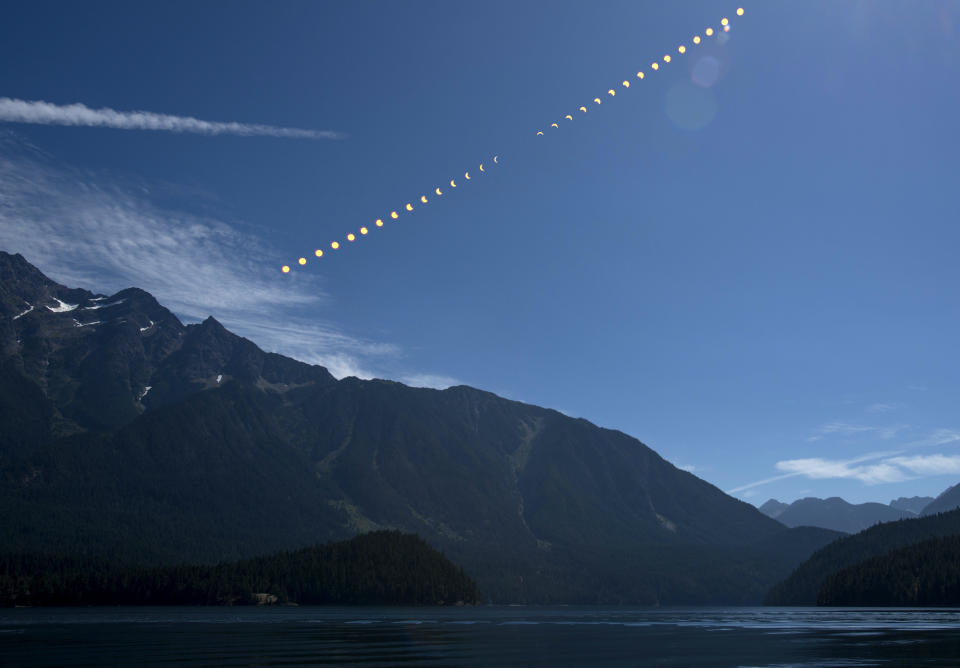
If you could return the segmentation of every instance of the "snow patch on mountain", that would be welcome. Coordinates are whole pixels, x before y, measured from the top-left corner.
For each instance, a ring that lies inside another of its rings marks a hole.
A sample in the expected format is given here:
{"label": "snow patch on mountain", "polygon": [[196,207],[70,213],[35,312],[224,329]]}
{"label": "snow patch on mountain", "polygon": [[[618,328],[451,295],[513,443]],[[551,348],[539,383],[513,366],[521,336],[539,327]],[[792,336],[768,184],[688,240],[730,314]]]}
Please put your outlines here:
{"label": "snow patch on mountain", "polygon": [[78,304],[68,304],[57,298],[53,299],[58,302],[58,306],[56,308],[47,306],[46,308],[50,310],[51,312],[60,313],[72,311],[78,307]]}
{"label": "snow patch on mountain", "polygon": [[93,310],[105,308],[109,308],[123,303],[127,300],[123,299],[115,302],[111,302],[106,304],[96,304],[92,306],[85,307],[80,310]]}

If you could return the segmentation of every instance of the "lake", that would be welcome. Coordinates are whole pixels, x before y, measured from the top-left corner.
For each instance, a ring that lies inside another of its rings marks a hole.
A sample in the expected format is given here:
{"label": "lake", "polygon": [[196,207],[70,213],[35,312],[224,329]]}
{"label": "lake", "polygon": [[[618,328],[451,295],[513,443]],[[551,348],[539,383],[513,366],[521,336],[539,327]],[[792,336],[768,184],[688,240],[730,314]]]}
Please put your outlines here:
{"label": "lake", "polygon": [[665,609],[482,606],[462,608],[328,608],[324,607],[236,608],[30,608],[0,610],[0,664],[15,666],[187,665],[192,666],[291,666],[363,664],[369,666],[730,666],[784,668],[791,666],[957,666],[960,662],[960,609],[675,608]]}

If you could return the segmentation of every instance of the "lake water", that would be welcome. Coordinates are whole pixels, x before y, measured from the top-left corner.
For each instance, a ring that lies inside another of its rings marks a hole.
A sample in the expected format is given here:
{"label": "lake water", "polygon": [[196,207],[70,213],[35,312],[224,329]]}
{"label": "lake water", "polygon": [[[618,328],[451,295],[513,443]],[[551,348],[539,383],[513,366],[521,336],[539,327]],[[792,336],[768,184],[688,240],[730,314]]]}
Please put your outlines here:
{"label": "lake water", "polygon": [[469,608],[112,608],[0,609],[0,664],[11,666],[149,666],[176,663],[191,666],[292,666],[361,664],[371,666],[731,666],[784,668],[791,666],[960,666],[960,610],[768,608],[639,609],[583,607],[483,607]]}

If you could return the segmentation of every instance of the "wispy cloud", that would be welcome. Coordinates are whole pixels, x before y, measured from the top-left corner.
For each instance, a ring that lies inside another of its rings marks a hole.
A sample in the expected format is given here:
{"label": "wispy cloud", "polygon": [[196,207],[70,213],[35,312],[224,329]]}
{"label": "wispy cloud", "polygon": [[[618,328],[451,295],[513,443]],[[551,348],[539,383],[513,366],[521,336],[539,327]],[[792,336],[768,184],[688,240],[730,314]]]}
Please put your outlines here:
{"label": "wispy cloud", "polygon": [[66,105],[59,105],[43,101],[30,101],[0,97],[0,121],[36,124],[95,127],[104,127],[129,130],[147,130],[214,135],[266,136],[275,137],[315,139],[340,139],[345,136],[335,131],[278,127],[269,125],[232,122],[207,121],[187,116],[179,116],[143,111],[119,111],[108,108],[93,109],[79,103]]}
{"label": "wispy cloud", "polygon": [[[199,320],[211,314],[236,333],[248,337],[263,348],[327,367],[337,377],[352,375],[366,378],[387,375],[381,370],[393,367],[401,352],[395,345],[367,340],[344,333],[335,324],[297,315],[305,310],[316,312],[329,299],[319,278],[304,274],[279,280],[274,268],[279,263],[278,253],[256,235],[218,219],[164,208],[151,202],[139,188],[118,186],[106,178],[50,164],[34,151],[1,150],[0,155],[0,249],[20,253],[54,279],[72,287],[84,287],[98,291],[113,291],[136,285],[149,291],[163,304],[187,320]],[[0,149],[9,147],[0,137]]]}
{"label": "wispy cloud", "polygon": [[781,475],[770,477],[752,482],[726,491],[727,494],[736,494],[761,486],[800,475],[799,473],[788,473]]}
{"label": "wispy cloud", "polygon": [[960,455],[952,455],[935,454],[918,456],[892,458],[889,463],[908,470],[918,476],[927,476],[951,474],[960,474]]}
{"label": "wispy cloud", "polygon": [[782,474],[755,481],[729,490],[727,494],[734,494],[793,477],[803,477],[809,479],[848,479],[857,480],[870,485],[882,483],[898,482],[914,478],[960,474],[960,455],[933,454],[905,456],[903,452],[920,448],[946,445],[960,442],[960,431],[949,429],[936,429],[925,437],[909,442],[896,451],[872,452],[850,459],[801,458],[776,462],[775,467]]}
{"label": "wispy cloud", "polygon": [[873,484],[902,481],[910,477],[896,465],[887,460],[872,464],[855,464],[856,460],[840,461],[817,458],[777,461],[776,469],[811,479],[855,479],[868,484]]}
{"label": "wispy cloud", "polygon": [[900,424],[888,426],[874,426],[855,424],[838,421],[834,421],[825,424],[815,430],[814,434],[806,439],[812,442],[821,440],[826,437],[837,435],[841,436],[872,435],[885,440],[891,439],[910,425]]}
{"label": "wispy cloud", "polygon": [[960,442],[960,430],[940,428],[935,430],[926,436],[912,441],[904,446],[909,449],[945,445]]}
{"label": "wispy cloud", "polygon": [[883,413],[895,410],[899,408],[899,404],[887,403],[875,403],[866,407],[865,411],[869,413]]}

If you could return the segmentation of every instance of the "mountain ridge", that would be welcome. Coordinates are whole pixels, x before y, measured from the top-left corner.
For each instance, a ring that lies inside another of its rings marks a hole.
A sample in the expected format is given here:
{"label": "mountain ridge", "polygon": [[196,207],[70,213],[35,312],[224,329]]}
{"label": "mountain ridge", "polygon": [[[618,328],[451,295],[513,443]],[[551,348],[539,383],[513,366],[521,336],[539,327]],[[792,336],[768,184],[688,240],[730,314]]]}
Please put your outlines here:
{"label": "mountain ridge", "polygon": [[244,558],[386,528],[416,532],[460,563],[477,579],[488,600],[524,602],[753,602],[811,551],[839,535],[829,531],[788,529],[710,484],[672,465],[637,439],[552,410],[512,401],[464,385],[442,390],[409,387],[392,381],[333,378],[326,369],[263,351],[211,318],[186,326],[147,293],[134,288],[108,297],[67,288],[50,281],[21,257],[0,253],[0,396],[10,397],[11,405],[0,416],[11,426],[0,440],[0,499],[14,519],[2,528],[8,549],[110,554],[133,563]]}
{"label": "mountain ridge", "polygon": [[830,497],[825,499],[806,497],[787,505],[772,499],[761,506],[760,511],[790,527],[805,526],[815,526],[851,534],[861,531],[880,522],[887,522],[900,519],[916,517],[916,513],[909,510],[894,508],[884,504],[872,502],[857,504],[852,504],[839,497]]}

